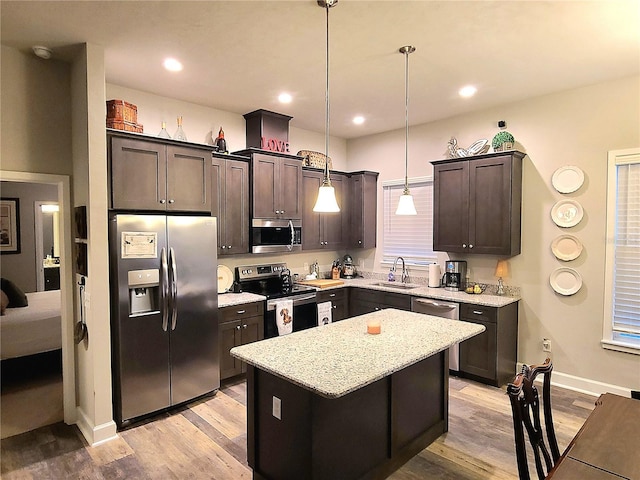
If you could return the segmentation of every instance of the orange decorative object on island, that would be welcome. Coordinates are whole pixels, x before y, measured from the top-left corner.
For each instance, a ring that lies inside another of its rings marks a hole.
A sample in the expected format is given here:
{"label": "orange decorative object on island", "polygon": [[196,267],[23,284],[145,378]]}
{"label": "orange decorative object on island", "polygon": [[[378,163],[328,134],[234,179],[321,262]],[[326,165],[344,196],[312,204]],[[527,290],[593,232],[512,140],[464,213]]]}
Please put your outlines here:
{"label": "orange decorative object on island", "polygon": [[375,319],[371,319],[367,321],[367,333],[370,334],[380,334],[381,332],[381,325],[380,320]]}

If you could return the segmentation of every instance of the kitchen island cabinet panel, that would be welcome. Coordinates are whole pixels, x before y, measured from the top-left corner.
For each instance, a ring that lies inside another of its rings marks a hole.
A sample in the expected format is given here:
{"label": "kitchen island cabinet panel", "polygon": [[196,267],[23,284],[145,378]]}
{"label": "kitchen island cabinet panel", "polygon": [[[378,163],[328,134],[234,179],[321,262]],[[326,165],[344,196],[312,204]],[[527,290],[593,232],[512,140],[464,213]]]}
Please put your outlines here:
{"label": "kitchen island cabinet panel", "polygon": [[[253,471],[253,478],[287,480],[381,479],[386,477],[448,430],[448,347],[480,333],[483,327],[463,322],[455,322],[393,309],[348,319],[322,328],[311,329],[235,348],[232,354],[247,362],[247,460]],[[378,335],[365,335],[367,323],[372,320],[380,321],[382,333]]]}

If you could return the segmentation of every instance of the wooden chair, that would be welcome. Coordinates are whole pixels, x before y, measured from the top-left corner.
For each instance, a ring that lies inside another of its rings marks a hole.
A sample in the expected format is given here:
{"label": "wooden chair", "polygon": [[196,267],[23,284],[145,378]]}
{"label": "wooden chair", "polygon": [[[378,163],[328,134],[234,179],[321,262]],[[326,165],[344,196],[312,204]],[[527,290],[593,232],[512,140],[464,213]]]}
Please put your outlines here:
{"label": "wooden chair", "polygon": [[[521,374],[516,375],[513,383],[508,384],[507,389],[512,408],[515,438],[515,442],[518,470],[520,480],[530,480],[527,458],[527,448],[525,442],[525,429],[534,454],[537,475],[539,479],[543,480],[558,460],[560,455],[555,433],[552,417],[550,383],[552,369],[553,367],[551,361],[548,357],[542,365],[523,366]],[[543,374],[542,391],[542,403],[544,414],[546,435],[551,454],[545,443],[544,436],[540,420],[540,398],[534,381],[539,374]]]}

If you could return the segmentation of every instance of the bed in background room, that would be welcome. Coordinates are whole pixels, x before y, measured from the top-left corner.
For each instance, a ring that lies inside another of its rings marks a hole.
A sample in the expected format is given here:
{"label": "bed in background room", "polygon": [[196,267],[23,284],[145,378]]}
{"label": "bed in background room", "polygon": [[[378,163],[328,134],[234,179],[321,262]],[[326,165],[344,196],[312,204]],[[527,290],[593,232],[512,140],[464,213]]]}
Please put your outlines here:
{"label": "bed in background room", "polygon": [[32,355],[61,349],[61,313],[60,308],[61,302],[60,290],[26,293],[28,305],[23,307],[9,307],[5,309],[4,315],[0,316],[0,351],[1,359],[4,360]]}

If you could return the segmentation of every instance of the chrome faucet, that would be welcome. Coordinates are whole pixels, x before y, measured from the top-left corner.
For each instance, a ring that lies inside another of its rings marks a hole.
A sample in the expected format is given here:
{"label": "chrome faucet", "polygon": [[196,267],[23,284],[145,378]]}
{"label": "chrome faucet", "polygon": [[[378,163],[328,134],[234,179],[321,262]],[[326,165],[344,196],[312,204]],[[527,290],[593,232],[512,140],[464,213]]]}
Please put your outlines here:
{"label": "chrome faucet", "polygon": [[407,271],[403,257],[400,256],[395,259],[393,266],[393,270],[395,273],[398,260],[402,260],[402,270],[401,279],[402,283],[406,283],[409,276]]}

